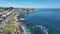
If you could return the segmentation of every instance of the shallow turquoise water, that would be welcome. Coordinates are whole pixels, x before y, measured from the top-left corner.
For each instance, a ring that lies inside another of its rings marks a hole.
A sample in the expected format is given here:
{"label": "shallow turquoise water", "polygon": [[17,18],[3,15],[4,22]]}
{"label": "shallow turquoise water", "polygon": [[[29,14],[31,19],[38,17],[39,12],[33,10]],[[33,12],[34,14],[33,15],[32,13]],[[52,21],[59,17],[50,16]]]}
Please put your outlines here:
{"label": "shallow turquoise water", "polygon": [[[50,10],[52,11],[48,10],[44,10],[46,11],[41,10],[39,11],[33,12],[28,14],[26,13],[22,13],[20,17],[27,19],[23,22],[27,25],[25,25],[30,31],[31,32],[33,33],[31,34],[60,34],[60,10]],[[38,27],[41,25],[47,29],[48,31],[47,32],[49,33],[44,33],[43,29],[42,31],[41,28],[42,27]],[[38,26],[36,26],[37,24]]]}

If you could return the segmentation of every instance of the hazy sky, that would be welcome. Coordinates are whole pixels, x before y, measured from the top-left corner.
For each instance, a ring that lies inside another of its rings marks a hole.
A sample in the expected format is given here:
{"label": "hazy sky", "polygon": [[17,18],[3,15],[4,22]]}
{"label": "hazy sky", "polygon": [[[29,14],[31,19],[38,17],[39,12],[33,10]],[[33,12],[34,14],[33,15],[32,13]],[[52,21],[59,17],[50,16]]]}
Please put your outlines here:
{"label": "hazy sky", "polygon": [[12,6],[12,7],[25,8],[60,8],[60,0],[0,0],[0,7],[8,7]]}

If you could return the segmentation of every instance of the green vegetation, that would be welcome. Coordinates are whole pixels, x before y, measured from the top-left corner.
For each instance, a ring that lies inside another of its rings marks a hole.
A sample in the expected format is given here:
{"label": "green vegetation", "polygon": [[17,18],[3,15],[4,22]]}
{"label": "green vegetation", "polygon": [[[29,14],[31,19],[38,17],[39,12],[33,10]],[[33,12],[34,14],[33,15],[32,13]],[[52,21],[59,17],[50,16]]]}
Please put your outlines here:
{"label": "green vegetation", "polygon": [[6,8],[3,9],[7,10],[12,10],[13,8],[14,7],[10,7]]}
{"label": "green vegetation", "polygon": [[9,10],[9,11],[13,9],[13,7],[9,7],[3,8],[5,7],[0,7],[0,12],[3,11]]}
{"label": "green vegetation", "polygon": [[3,30],[2,34],[8,34],[8,32],[9,32],[13,33],[14,31],[14,25],[15,27],[14,23],[15,24],[14,20],[15,22],[14,16],[12,16],[9,21],[8,21],[3,29]]}

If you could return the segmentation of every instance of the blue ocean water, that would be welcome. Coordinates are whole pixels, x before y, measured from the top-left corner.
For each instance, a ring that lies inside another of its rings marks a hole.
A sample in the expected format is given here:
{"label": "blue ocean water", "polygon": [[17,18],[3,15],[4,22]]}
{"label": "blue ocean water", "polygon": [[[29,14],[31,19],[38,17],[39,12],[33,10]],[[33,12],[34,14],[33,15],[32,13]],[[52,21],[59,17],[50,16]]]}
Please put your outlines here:
{"label": "blue ocean water", "polygon": [[26,19],[24,22],[24,26],[26,26],[26,28],[25,28],[27,31],[26,30],[27,34],[29,33],[32,34],[60,34],[60,9],[56,10],[58,9],[54,9],[50,10],[52,9],[48,10],[45,10],[41,9],[43,10],[39,9],[41,10],[35,12],[29,13],[21,13],[20,18],[22,18]]}

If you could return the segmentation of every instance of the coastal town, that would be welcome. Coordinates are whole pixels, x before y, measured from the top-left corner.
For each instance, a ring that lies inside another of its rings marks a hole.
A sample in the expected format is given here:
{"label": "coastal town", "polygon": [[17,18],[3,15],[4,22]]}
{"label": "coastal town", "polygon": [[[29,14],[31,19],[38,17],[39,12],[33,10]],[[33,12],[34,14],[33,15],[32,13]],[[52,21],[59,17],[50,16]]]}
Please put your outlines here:
{"label": "coastal town", "polygon": [[23,13],[28,13],[29,14],[31,12],[35,12],[36,10],[35,9],[23,8],[15,8],[11,7],[5,8],[0,7],[0,34],[24,34],[23,28],[21,26],[23,25],[19,22],[22,21],[26,20],[25,19],[16,17],[20,15],[18,14],[25,12]]}

